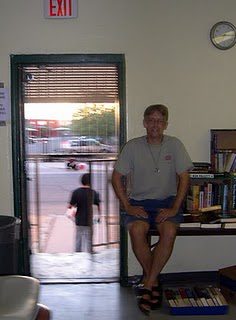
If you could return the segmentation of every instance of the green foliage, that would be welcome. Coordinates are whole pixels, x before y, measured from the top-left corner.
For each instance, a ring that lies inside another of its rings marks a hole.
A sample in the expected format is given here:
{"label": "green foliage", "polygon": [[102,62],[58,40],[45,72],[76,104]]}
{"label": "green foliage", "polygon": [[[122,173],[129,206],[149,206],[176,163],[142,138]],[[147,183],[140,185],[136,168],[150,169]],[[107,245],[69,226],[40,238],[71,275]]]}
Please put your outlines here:
{"label": "green foliage", "polygon": [[115,136],[115,108],[109,109],[102,107],[98,108],[96,105],[92,107],[86,107],[77,111],[73,114],[72,125],[72,130],[73,134],[78,134],[81,136],[91,136],[108,137]]}

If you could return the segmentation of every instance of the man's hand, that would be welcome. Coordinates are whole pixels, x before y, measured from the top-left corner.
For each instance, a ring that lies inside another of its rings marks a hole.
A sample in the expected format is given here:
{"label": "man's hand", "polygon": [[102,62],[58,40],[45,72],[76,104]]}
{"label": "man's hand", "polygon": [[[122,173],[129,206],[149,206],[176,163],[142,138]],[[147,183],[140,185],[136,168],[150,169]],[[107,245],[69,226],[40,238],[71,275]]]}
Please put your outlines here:
{"label": "man's hand", "polygon": [[163,208],[159,210],[159,213],[156,219],[156,222],[159,223],[166,221],[169,217],[172,217],[176,215],[177,214],[177,210],[173,208]]}
{"label": "man's hand", "polygon": [[142,218],[147,218],[148,216],[148,214],[146,212],[143,207],[139,206],[133,206],[129,204],[125,208],[125,210],[127,214]]}

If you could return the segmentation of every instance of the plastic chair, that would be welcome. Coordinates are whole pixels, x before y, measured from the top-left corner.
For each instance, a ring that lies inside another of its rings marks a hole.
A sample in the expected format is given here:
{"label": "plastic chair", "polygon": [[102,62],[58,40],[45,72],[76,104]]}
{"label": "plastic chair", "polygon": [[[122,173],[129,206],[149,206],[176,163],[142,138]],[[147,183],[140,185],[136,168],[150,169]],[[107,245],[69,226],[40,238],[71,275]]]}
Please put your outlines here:
{"label": "plastic chair", "polygon": [[39,294],[40,284],[38,280],[32,277],[16,275],[10,275],[8,276],[0,276],[0,320],[47,320],[50,318],[50,314],[48,308],[42,305],[38,304],[38,300]]}

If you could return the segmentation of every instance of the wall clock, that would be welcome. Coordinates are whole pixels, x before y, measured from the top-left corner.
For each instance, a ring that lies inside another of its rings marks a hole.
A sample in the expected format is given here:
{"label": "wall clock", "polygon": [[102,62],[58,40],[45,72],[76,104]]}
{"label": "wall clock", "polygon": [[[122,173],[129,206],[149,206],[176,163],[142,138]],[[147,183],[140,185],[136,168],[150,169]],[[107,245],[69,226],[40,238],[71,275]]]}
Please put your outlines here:
{"label": "wall clock", "polygon": [[236,28],[232,23],[225,21],[220,21],[213,25],[213,26],[210,31],[210,38],[212,42],[215,47],[222,50],[226,50],[231,48],[235,45],[236,41]]}

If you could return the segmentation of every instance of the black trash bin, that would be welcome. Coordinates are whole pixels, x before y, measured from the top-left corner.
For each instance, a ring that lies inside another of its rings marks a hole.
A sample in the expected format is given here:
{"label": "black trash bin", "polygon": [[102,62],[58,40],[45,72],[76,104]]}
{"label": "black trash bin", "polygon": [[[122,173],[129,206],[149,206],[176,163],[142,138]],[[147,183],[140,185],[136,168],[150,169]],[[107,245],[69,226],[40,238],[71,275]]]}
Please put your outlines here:
{"label": "black trash bin", "polygon": [[4,215],[0,216],[0,275],[5,275],[16,274],[17,272],[17,261],[18,241],[18,235],[19,221],[21,220],[11,216],[2,216]]}

